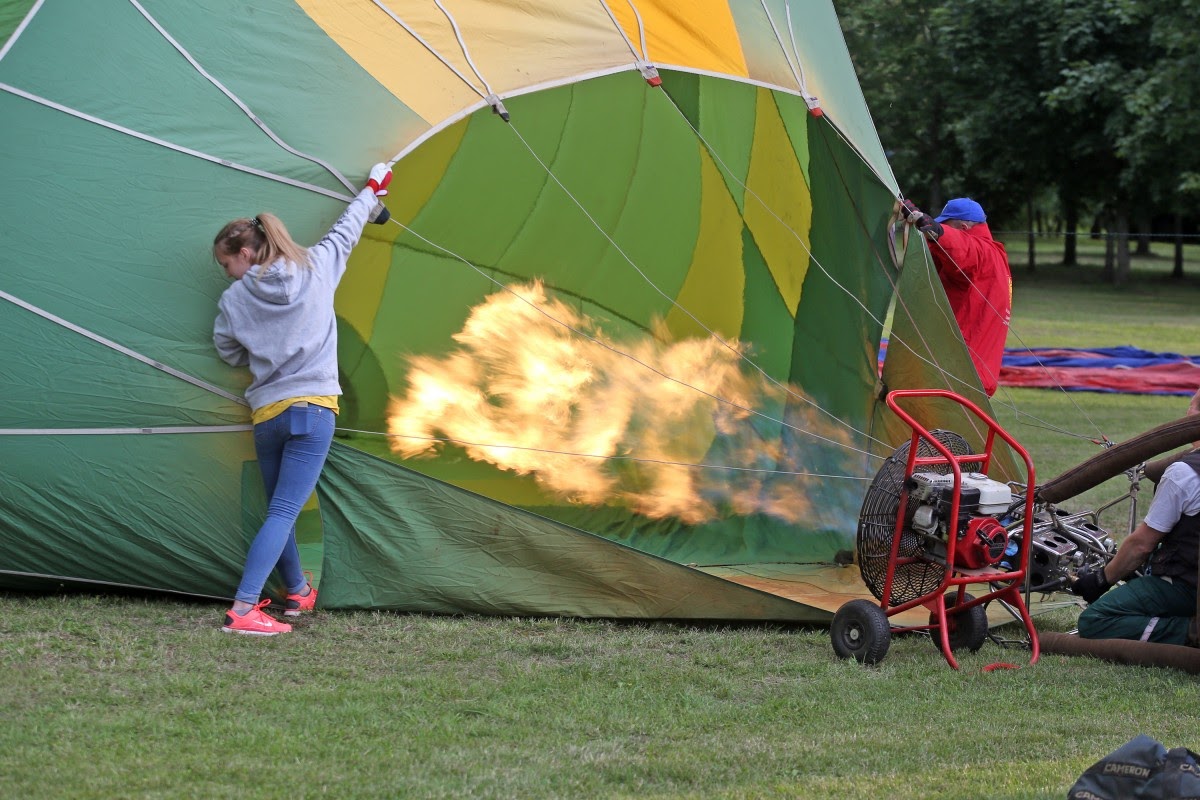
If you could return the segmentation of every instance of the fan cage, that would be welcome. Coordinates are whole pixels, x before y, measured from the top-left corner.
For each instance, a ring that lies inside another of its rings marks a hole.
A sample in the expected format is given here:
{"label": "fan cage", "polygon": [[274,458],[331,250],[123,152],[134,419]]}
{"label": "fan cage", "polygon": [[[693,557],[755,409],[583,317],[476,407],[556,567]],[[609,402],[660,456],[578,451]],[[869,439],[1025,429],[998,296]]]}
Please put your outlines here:
{"label": "fan cage", "polygon": [[[889,566],[898,510],[906,477],[906,470],[911,441],[900,446],[883,464],[866,492],[860,513],[856,542],[859,567],[864,582],[875,597],[882,601]],[[924,597],[939,589],[945,577],[945,564],[927,555],[926,539],[912,530],[908,524],[916,508],[915,502],[911,501],[905,511],[905,521],[897,556],[904,559],[914,558],[919,560],[896,565],[892,579],[890,605],[899,605]],[[973,450],[963,437],[951,431],[934,430],[929,433],[954,456],[972,455]],[[918,443],[918,458],[941,456],[932,443],[923,438]],[[944,474],[953,472],[950,464],[922,466],[922,471]],[[966,472],[982,470],[982,461],[960,463],[960,470]]]}

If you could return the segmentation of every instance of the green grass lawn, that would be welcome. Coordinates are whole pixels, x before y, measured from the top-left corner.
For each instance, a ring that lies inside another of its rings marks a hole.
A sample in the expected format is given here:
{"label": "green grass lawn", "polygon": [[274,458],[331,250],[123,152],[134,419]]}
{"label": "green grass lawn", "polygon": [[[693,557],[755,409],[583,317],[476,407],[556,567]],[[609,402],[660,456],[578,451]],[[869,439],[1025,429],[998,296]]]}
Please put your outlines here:
{"label": "green grass lawn", "polygon": [[826,630],[754,626],[740,628],[546,619],[452,618],[383,613],[319,612],[291,636],[270,640],[225,636],[216,627],[221,608],[207,604],[84,596],[37,598],[0,598],[0,655],[6,679],[0,692],[0,796],[16,798],[378,798],[879,798],[1060,798],[1085,767],[1140,732],[1174,745],[1193,744],[1200,727],[1192,675],[1052,656],[1018,670],[984,673],[981,667],[999,659],[1024,663],[1025,654],[988,645],[951,671],[926,637],[899,637],[882,663],[871,669],[833,658]]}
{"label": "green grass lawn", "polygon": [[1184,279],[1170,278],[1173,266],[1172,251],[1167,245],[1155,245],[1154,256],[1132,260],[1132,281],[1117,288],[1102,280],[1103,249],[1100,243],[1087,239],[1080,240],[1077,266],[1061,267],[1061,243],[1039,240],[1037,269],[1029,271],[1024,241],[1009,239],[1006,243],[1012,266],[1014,289],[1013,321],[1008,347],[1039,346],[1101,347],[1131,345],[1153,351],[1200,355],[1200,333],[1196,325],[1196,309],[1200,299],[1200,244],[1187,246]]}
{"label": "green grass lawn", "polygon": [[[0,798],[697,798],[1062,798],[1082,770],[1138,733],[1200,750],[1200,714],[1194,675],[1052,656],[1018,670],[984,673],[982,667],[999,660],[1025,664],[1029,654],[989,643],[951,670],[926,636],[900,636],[880,665],[869,668],[834,658],[826,629],[754,625],[739,627],[549,619],[443,617],[375,612],[320,612],[300,622],[294,635],[267,640],[221,634],[222,604],[139,597],[4,595],[0,605]],[[1017,265],[1013,335],[1029,346],[1127,345],[1200,353],[1194,322],[1200,287],[1139,269],[1137,284],[1117,291],[1096,282],[1096,269],[1040,267],[1031,274]],[[995,400],[999,418],[1033,452],[1039,475],[1047,478],[1099,451],[1089,438],[1124,439],[1181,415],[1187,399],[1002,389]],[[1068,608],[1038,620],[1044,630],[1069,630],[1076,614]],[[1094,493],[1121,493],[1121,480]]]}

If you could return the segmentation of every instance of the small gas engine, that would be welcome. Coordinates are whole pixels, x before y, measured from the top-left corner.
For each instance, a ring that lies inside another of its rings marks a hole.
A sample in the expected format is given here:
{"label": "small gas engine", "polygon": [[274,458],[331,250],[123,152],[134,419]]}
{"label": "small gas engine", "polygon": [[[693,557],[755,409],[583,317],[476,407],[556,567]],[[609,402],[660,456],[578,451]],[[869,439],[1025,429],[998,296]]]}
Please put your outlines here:
{"label": "small gas engine", "polygon": [[915,472],[909,480],[909,507],[913,512],[907,526],[915,533],[927,537],[926,552],[936,557],[945,557],[946,545],[950,535],[956,536],[954,567],[962,569],[978,569],[997,565],[1004,559],[1009,534],[1000,519],[1010,510],[1013,498],[1010,486],[991,479],[979,472],[962,473],[957,518],[952,520],[954,475],[929,472]]}

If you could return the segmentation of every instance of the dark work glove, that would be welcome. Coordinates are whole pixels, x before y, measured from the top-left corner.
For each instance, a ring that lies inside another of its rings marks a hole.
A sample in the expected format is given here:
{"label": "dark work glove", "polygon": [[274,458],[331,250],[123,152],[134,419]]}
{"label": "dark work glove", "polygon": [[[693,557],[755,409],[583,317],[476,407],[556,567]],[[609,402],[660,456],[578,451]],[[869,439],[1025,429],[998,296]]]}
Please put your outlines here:
{"label": "dark work glove", "polygon": [[917,224],[922,216],[927,216],[910,200],[904,200],[902,205],[904,212],[904,219],[907,224]]}
{"label": "dark work glove", "polygon": [[1071,588],[1074,593],[1090,604],[1098,600],[1110,587],[1108,580],[1102,568],[1095,570],[1086,569],[1079,571]]}
{"label": "dark work glove", "polygon": [[390,217],[390,212],[381,200],[374,207],[369,214],[368,218],[368,222],[376,224],[382,225],[389,221]]}
{"label": "dark work glove", "polygon": [[943,234],[943,226],[929,215],[921,211],[911,200],[905,200],[903,204],[906,223],[916,226],[919,231],[932,241],[936,241]]}

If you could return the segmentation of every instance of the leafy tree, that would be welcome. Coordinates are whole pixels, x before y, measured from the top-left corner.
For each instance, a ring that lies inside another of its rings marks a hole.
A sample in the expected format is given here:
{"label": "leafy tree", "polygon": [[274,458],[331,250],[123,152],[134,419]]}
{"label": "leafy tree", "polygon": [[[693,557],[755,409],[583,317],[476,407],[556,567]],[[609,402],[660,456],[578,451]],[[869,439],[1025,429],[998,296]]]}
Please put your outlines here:
{"label": "leafy tree", "polygon": [[[941,40],[944,32],[938,13],[914,13],[912,4],[895,0],[836,0],[835,4],[852,59],[883,144],[902,190],[930,209],[939,208],[944,199],[944,185],[957,186],[962,180],[962,155],[952,131],[954,82],[947,79],[952,66]],[[942,0],[923,4],[934,12],[954,5]]]}
{"label": "leafy tree", "polygon": [[1009,0],[1003,4],[981,0],[961,0],[951,8],[938,9],[943,43],[952,65],[954,118],[949,127],[963,154],[964,182],[961,191],[981,201],[993,219],[1024,219],[1029,235],[1029,266],[1034,264],[1034,203],[1066,155],[1059,121],[1046,114],[1044,96],[1051,88],[1057,65],[1051,44],[1057,3],[1040,0]]}
{"label": "leafy tree", "polygon": [[[1178,224],[1182,214],[1194,214],[1200,207],[1200,154],[1192,143],[1200,126],[1200,3],[1195,0],[1145,0],[1141,5],[1150,22],[1149,43],[1156,59],[1129,87],[1125,102],[1130,119],[1117,142],[1118,150],[1129,158],[1131,164],[1145,181],[1154,209],[1173,214]],[[1182,239],[1176,237],[1175,277],[1182,277]]]}
{"label": "leafy tree", "polygon": [[1149,154],[1137,154],[1132,141],[1124,138],[1132,122],[1128,97],[1145,78],[1156,57],[1150,46],[1150,19],[1143,3],[1132,0],[1064,0],[1055,47],[1063,66],[1056,85],[1046,96],[1047,110],[1068,123],[1077,136],[1071,147],[1076,162],[1083,166],[1085,175],[1068,177],[1069,184],[1092,195],[1099,202],[1105,226],[1117,234],[1117,262],[1112,277],[1119,284],[1128,279],[1129,260],[1128,235],[1133,210],[1138,203],[1151,202],[1153,172],[1147,171]]}
{"label": "leafy tree", "polygon": [[1108,230],[1117,232],[1115,282],[1128,279],[1128,235],[1131,225],[1154,214],[1195,213],[1200,207],[1200,151],[1189,146],[1194,132],[1200,129],[1200,0],[969,0],[902,3],[892,0],[835,0],[861,82],[900,185],[932,209],[948,194],[968,194],[983,202],[993,220],[1024,219],[1031,231],[1037,199],[1055,195],[1069,233],[1065,261],[1074,263],[1074,235],[1085,210],[1095,211]]}

